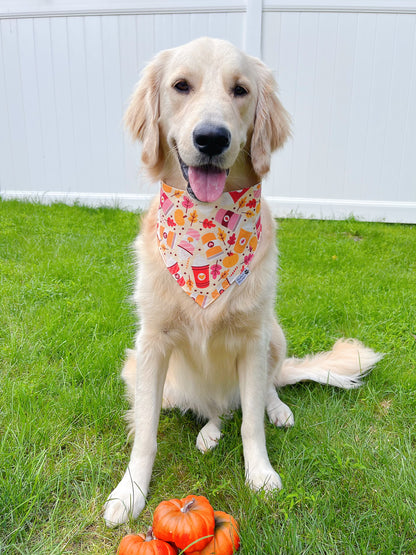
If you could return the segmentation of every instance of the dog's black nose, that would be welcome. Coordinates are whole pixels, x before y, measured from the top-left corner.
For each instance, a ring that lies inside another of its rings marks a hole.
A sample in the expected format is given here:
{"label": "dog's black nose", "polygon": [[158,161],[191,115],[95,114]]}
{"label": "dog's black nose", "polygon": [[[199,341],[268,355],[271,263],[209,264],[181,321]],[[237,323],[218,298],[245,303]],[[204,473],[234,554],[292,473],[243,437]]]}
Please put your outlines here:
{"label": "dog's black nose", "polygon": [[220,154],[229,148],[231,140],[231,132],[225,127],[209,123],[201,123],[194,129],[193,136],[194,145],[200,152],[209,156],[215,156]]}

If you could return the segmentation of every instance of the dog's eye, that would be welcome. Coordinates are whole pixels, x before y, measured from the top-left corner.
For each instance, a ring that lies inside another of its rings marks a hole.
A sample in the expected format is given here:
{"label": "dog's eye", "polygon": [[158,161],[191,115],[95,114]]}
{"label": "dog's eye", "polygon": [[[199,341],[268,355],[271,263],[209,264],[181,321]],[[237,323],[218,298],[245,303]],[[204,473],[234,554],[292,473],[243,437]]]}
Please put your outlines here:
{"label": "dog's eye", "polygon": [[248,90],[244,87],[240,85],[236,85],[233,89],[233,95],[236,97],[240,97],[245,96],[248,94]]}
{"label": "dog's eye", "polygon": [[178,81],[173,85],[174,89],[181,93],[189,93],[191,88],[189,84],[185,79],[182,79]]}

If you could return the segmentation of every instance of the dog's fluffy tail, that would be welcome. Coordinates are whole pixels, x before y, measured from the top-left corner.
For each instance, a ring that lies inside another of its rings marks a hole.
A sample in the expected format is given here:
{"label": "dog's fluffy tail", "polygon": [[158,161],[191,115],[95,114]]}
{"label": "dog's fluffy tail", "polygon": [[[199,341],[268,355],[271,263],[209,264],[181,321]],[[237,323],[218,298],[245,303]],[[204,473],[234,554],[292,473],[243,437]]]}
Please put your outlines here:
{"label": "dog's fluffy tail", "polygon": [[276,376],[274,383],[279,387],[309,380],[346,389],[358,388],[362,383],[362,379],[370,372],[372,368],[384,355],[375,352],[355,339],[340,339],[335,344],[331,351],[319,353],[315,355],[309,355],[302,359],[290,358],[285,360],[280,371]]}

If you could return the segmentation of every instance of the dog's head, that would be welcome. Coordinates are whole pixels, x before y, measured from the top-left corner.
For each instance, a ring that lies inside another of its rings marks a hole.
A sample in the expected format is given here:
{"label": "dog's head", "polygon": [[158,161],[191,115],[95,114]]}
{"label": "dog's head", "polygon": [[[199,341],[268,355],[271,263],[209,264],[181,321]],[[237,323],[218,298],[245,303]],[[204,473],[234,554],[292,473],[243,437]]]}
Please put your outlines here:
{"label": "dog's head", "polygon": [[126,124],[133,136],[142,142],[142,160],[151,176],[179,188],[185,188],[189,182],[195,196],[201,201],[212,202],[225,190],[232,190],[253,185],[269,171],[272,151],[283,145],[289,133],[289,117],[276,95],[276,84],[270,71],[260,60],[246,55],[227,42],[217,39],[201,38],[183,46],[160,52],[145,69],[132,98],[125,117]]}

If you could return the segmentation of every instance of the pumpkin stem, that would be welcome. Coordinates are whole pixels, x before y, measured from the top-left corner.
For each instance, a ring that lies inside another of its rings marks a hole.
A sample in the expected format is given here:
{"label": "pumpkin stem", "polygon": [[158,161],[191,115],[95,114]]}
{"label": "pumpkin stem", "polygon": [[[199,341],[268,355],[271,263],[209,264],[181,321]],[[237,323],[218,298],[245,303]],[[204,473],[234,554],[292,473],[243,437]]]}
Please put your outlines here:
{"label": "pumpkin stem", "polygon": [[154,539],[153,533],[153,529],[152,526],[150,526],[146,534],[145,539],[146,542],[151,541]]}
{"label": "pumpkin stem", "polygon": [[192,506],[193,506],[196,501],[195,498],[192,498],[191,500],[186,503],[185,504],[180,510],[184,513],[188,512]]}

